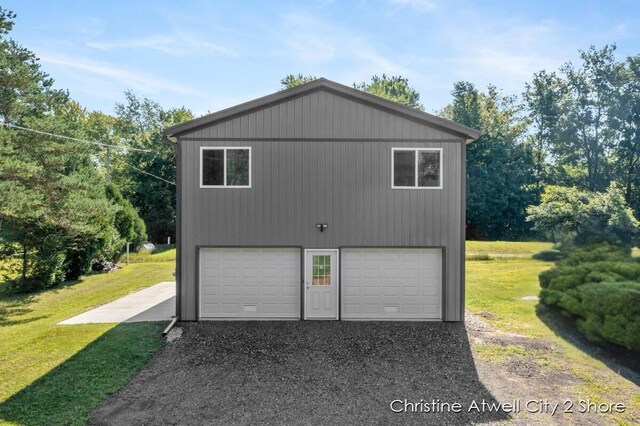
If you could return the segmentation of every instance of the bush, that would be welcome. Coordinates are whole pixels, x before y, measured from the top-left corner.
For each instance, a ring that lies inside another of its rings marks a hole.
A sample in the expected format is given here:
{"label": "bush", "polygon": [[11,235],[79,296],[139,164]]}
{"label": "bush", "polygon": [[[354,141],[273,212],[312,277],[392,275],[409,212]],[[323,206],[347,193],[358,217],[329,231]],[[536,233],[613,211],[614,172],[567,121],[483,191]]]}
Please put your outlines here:
{"label": "bush", "polygon": [[541,273],[539,279],[542,289],[540,295],[541,302],[547,305],[554,306],[575,317],[578,328],[588,339],[598,342],[609,342],[640,351],[640,262],[631,257],[629,249],[603,244],[599,244],[572,250],[553,268]]}
{"label": "bush", "polygon": [[640,282],[608,282],[599,284],[592,283],[581,286],[576,292],[576,297],[581,312],[577,321],[578,328],[592,341],[609,342],[623,346],[629,349],[640,350]]}
{"label": "bush", "polygon": [[533,255],[533,258],[538,260],[545,261],[555,262],[560,260],[561,258],[562,260],[563,255],[561,251],[556,249],[551,249],[547,250],[544,250],[537,253]]}
{"label": "bush", "polygon": [[633,261],[630,259],[631,249],[607,243],[600,243],[587,245],[580,247],[571,246],[562,248],[562,252],[565,253],[564,258],[558,263],[565,266],[570,265],[574,266],[588,262],[613,261]]}
{"label": "bush", "polygon": [[36,224],[32,224],[28,231],[23,232],[29,238],[26,253],[22,247],[18,254],[28,266],[24,271],[22,263],[16,265],[16,270],[13,278],[8,280],[9,286],[18,292],[31,292],[56,286],[63,282],[65,278],[65,247],[59,230],[47,227],[40,227]]}
{"label": "bush", "polygon": [[116,261],[126,251],[126,243],[130,242],[133,250],[137,250],[147,239],[146,228],[144,221],[139,216],[137,212],[130,202],[124,198],[119,189],[112,184],[110,184],[105,187],[107,199],[117,206],[118,210],[115,214],[114,224],[116,232],[111,235],[108,242],[100,254],[101,259],[97,260]]}

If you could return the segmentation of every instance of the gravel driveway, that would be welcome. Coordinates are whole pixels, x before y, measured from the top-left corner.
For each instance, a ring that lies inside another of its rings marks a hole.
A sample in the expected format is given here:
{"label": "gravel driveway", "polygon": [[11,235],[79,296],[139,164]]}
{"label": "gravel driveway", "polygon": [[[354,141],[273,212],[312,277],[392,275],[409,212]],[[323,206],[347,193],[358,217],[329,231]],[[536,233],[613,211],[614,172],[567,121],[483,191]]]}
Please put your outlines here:
{"label": "gravel driveway", "polygon": [[[460,323],[413,322],[204,322],[179,324],[183,337],[166,344],[131,382],[93,413],[91,424],[320,424],[378,424],[403,423],[436,424],[482,422],[504,419],[508,416],[502,412],[482,413],[466,411],[472,401],[492,403],[497,402],[478,379],[464,325]],[[450,403],[459,402],[463,408],[461,413],[393,413],[389,404],[396,399],[414,402],[438,400]]]}

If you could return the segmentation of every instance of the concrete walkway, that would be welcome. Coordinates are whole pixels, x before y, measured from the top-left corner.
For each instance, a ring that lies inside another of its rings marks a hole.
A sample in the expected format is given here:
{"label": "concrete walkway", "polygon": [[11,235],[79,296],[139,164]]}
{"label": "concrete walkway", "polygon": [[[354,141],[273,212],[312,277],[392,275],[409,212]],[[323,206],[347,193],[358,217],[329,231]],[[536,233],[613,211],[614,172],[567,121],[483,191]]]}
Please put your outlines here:
{"label": "concrete walkway", "polygon": [[168,320],[175,315],[175,282],[163,282],[125,296],[112,302],[93,309],[71,318],[57,324],[61,325],[96,323],[113,323],[130,322],[161,321]]}

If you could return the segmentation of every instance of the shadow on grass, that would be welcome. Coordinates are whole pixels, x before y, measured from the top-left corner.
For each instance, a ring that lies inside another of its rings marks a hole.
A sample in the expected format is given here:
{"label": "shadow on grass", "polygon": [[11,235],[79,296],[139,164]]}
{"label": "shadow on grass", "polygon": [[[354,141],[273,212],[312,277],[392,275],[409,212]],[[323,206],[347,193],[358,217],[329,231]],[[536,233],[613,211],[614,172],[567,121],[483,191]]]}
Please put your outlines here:
{"label": "shadow on grass", "polygon": [[32,317],[34,318],[15,319],[15,317],[23,316],[32,312],[32,310],[29,306],[34,301],[35,295],[33,294],[23,294],[13,293],[6,290],[0,293],[0,327],[4,326],[8,326],[28,323],[34,321],[45,318],[47,316]]}
{"label": "shadow on grass", "polygon": [[13,422],[24,425],[84,424],[90,412],[105,399],[125,385],[163,343],[161,332],[167,322],[149,323],[121,324],[114,327],[59,366],[0,404],[0,423]]}
{"label": "shadow on grass", "polygon": [[608,366],[613,371],[640,387],[640,357],[638,353],[630,351],[623,347],[611,345],[598,345],[588,340],[576,327],[574,320],[563,315],[557,310],[541,304],[536,305],[536,314],[540,320],[550,328],[555,334],[575,347]]}
{"label": "shadow on grass", "polygon": [[[166,347],[158,356],[157,361],[146,367],[144,373],[137,376],[117,395],[94,412],[91,424],[420,424],[463,424],[493,422],[508,419],[508,414],[497,407],[497,401],[479,378],[464,325],[460,323],[413,322],[245,321],[204,322],[180,323],[182,337]],[[419,410],[432,401],[463,405],[460,413],[443,410],[436,412],[392,412],[390,405],[395,400],[401,400],[393,406],[402,409],[406,400]],[[493,404],[495,411],[467,411],[474,401],[478,404]]]}
{"label": "shadow on grass", "polygon": [[15,288],[10,287],[4,283],[0,283],[0,326],[7,326],[20,325],[47,318],[47,316],[40,316],[29,318],[19,319],[15,319],[15,317],[23,316],[32,312],[30,305],[35,302],[38,296],[50,292],[56,293],[57,291],[65,288],[74,286],[82,282],[82,280],[70,280],[64,282],[57,286],[48,288],[33,292],[25,292]]}
{"label": "shadow on grass", "polygon": [[159,254],[176,248],[175,244],[158,244],[160,245],[156,245],[154,251],[153,249],[152,254]]}

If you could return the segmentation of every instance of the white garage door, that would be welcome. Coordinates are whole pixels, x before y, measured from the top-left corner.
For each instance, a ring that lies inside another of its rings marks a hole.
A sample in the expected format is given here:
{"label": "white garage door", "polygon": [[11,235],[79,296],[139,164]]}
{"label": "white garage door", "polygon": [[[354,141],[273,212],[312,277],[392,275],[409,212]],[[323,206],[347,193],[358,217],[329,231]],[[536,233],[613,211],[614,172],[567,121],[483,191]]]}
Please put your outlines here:
{"label": "white garage door", "polygon": [[200,253],[200,290],[199,294],[200,304],[200,318],[280,319],[291,318],[295,319],[300,317],[300,293],[301,281],[300,274],[301,262],[299,249],[241,249],[219,248],[201,248]]}
{"label": "white garage door", "polygon": [[419,319],[441,319],[442,291],[442,251],[438,249],[343,249],[341,259],[342,263],[341,318],[346,319],[362,319],[381,320],[404,319],[408,320]]}

